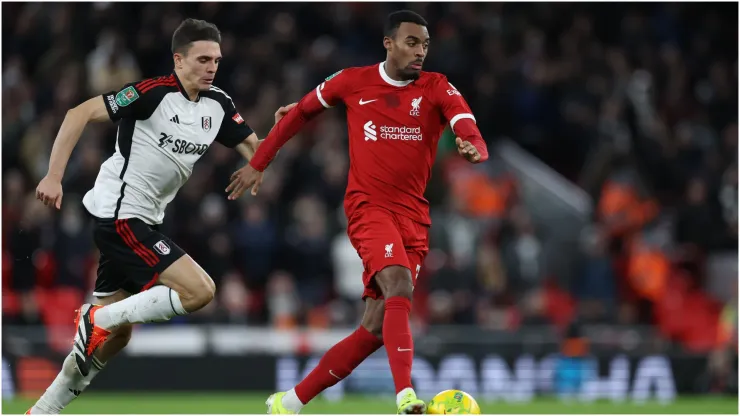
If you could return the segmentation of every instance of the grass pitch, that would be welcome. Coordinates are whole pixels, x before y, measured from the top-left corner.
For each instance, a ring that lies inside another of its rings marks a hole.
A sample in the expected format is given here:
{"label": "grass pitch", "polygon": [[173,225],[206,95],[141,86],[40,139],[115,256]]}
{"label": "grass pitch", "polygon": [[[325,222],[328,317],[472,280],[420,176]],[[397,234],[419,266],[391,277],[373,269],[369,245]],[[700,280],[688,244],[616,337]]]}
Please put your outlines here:
{"label": "grass pitch", "polygon": [[[248,393],[242,394],[233,393],[223,394],[199,393],[135,393],[105,394],[90,392],[79,397],[63,412],[69,414],[264,414],[266,410],[265,401],[269,393],[261,394]],[[695,414],[738,414],[738,397],[683,397],[668,405],[651,402],[644,404],[600,402],[585,404],[578,403],[566,404],[554,399],[538,399],[532,402],[523,404],[513,404],[502,402],[479,402],[483,412],[487,414]],[[396,410],[392,397],[380,397],[346,396],[340,402],[330,402],[319,397],[303,409],[302,414],[395,414]],[[2,414],[22,414],[35,402],[34,398],[17,398],[13,400],[2,400]]]}

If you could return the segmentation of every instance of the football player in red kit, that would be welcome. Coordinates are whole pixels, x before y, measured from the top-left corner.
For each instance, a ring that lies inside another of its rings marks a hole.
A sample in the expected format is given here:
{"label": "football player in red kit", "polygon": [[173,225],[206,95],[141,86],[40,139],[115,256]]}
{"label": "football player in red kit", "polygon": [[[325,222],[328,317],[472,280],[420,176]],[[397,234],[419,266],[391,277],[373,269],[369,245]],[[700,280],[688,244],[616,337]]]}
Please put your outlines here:
{"label": "football player in red kit", "polygon": [[332,75],[304,97],[270,132],[248,165],[234,173],[227,191],[234,200],[250,187],[254,195],[262,179],[262,173],[281,147],[313,117],[342,101],[346,105],[349,135],[350,168],[344,206],[348,221],[348,234],[364,265],[363,283],[366,308],[360,327],[326,353],[316,368],[291,391],[271,395],[267,402],[269,413],[298,413],[305,404],[322,391],[348,376],[364,359],[385,344],[396,389],[398,414],[420,414],[426,411],[425,402],[417,397],[412,387],[411,372],[414,347],[409,322],[413,289],[428,247],[430,221],[428,201],[424,197],[439,139],[448,123],[457,137],[458,152],[473,164],[488,159],[487,148],[476,125],[474,116],[460,93],[442,74],[421,71],[430,41],[425,19],[409,10],[389,14],[383,41],[387,54],[385,61],[376,65],[344,69]]}

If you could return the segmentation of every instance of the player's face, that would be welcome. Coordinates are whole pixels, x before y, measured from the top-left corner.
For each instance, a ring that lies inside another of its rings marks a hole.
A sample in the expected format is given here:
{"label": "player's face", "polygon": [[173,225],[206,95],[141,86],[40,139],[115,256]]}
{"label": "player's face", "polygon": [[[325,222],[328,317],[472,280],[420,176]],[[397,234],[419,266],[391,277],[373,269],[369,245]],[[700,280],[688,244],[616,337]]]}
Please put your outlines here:
{"label": "player's face", "polygon": [[386,38],[386,47],[389,52],[390,57],[394,62],[395,66],[399,69],[401,76],[405,79],[418,79],[422,69],[423,63],[428,51],[430,39],[428,31],[426,27],[414,23],[404,22],[399,27],[394,38]]}
{"label": "player's face", "polygon": [[182,75],[187,81],[188,85],[197,85],[199,90],[208,90],[212,84],[222,56],[220,46],[217,42],[209,41],[195,41],[191,46],[185,55],[175,54],[175,61],[176,65],[180,65]]}

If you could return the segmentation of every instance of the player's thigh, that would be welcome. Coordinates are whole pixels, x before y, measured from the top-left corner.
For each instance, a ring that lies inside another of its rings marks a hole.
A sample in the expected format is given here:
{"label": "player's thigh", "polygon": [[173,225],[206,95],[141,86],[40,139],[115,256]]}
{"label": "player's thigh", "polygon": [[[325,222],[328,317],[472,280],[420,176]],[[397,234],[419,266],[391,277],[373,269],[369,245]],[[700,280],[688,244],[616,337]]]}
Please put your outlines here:
{"label": "player's thigh", "polygon": [[384,308],[384,299],[365,298],[365,310],[362,318],[361,325],[367,330],[378,338],[382,339],[382,332],[385,309]]}
{"label": "player's thigh", "polygon": [[370,207],[358,210],[348,221],[348,235],[352,244],[357,251],[362,260],[364,269],[363,276],[363,283],[365,287],[363,299],[381,299],[384,294],[376,280],[376,276],[382,272],[387,276],[388,269],[395,270],[402,268],[408,268],[408,261],[403,245],[403,240],[392,213],[382,208]]}
{"label": "player's thigh", "polygon": [[204,296],[212,299],[215,292],[215,284],[210,277],[189,255],[185,254],[173,263],[159,275],[159,282],[177,292],[181,297],[200,297]]}

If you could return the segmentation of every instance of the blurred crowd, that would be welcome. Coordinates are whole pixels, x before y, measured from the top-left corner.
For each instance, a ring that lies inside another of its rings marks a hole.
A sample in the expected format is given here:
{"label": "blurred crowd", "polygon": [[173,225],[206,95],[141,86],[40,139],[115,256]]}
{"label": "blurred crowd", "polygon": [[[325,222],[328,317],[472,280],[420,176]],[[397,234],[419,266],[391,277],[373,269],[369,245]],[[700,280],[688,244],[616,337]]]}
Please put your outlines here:
{"label": "blurred crowd", "polygon": [[[95,278],[96,254],[81,196],[92,187],[100,164],[113,152],[116,126],[108,122],[87,127],[66,170],[62,212],[52,212],[33,199],[35,186],[46,172],[51,146],[66,111],[91,96],[120,88],[124,83],[171,72],[171,32],[188,16],[215,22],[223,34],[223,57],[215,83],[231,95],[242,115],[262,138],[270,130],[276,108],[297,100],[327,76],[344,67],[382,62],[382,27],[386,13],[404,6],[427,17],[432,41],[425,69],[444,73],[468,100],[490,147],[506,135],[594,197],[593,225],[584,231],[582,257],[570,276],[552,276],[543,262],[543,236],[520,195],[516,176],[496,166],[471,167],[456,155],[446,132],[427,194],[433,208],[432,249],[423,268],[415,302],[416,325],[459,323],[509,330],[523,324],[565,324],[571,321],[658,325],[666,337],[680,339],[703,349],[736,338],[736,299],[715,299],[703,291],[706,258],[717,251],[737,252],[737,5],[700,3],[622,4],[419,3],[399,4],[366,3],[21,3],[3,4],[2,128],[3,150],[3,320],[14,323],[48,322],[65,303],[73,304],[89,294]],[[269,324],[278,327],[351,325],[359,319],[362,265],[346,236],[342,201],[348,167],[344,113],[336,109],[321,116],[286,146],[269,170],[259,196],[228,202],[223,191],[232,172],[243,163],[233,151],[216,145],[202,158],[188,182],[168,209],[163,230],[205,268],[218,284],[217,301],[187,320]],[[714,325],[711,339],[663,317],[675,315],[676,307],[707,311],[694,326]]]}

